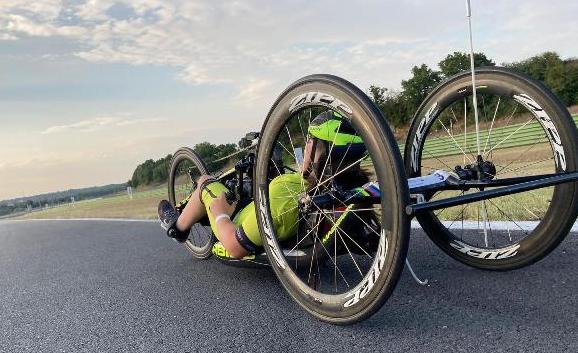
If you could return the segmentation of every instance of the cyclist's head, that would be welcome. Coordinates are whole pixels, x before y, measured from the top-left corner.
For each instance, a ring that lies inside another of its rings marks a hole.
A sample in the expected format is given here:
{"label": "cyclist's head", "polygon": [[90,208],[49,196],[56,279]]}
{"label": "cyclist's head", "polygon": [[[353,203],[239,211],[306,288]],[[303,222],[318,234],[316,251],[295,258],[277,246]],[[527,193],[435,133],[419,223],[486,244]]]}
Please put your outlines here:
{"label": "cyclist's head", "polygon": [[311,122],[308,129],[309,139],[305,150],[304,159],[304,170],[307,175],[313,174],[317,179],[321,179],[323,174],[331,173],[334,174],[345,169],[358,169],[361,160],[366,153],[366,149],[362,139],[357,133],[351,124],[337,112],[327,111],[316,116]]}

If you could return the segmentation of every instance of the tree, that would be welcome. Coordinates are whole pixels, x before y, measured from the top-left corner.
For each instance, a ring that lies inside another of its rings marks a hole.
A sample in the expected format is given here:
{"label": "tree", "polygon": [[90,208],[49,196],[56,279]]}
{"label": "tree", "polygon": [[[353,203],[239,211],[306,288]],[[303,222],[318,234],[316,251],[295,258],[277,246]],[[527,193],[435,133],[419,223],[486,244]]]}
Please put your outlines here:
{"label": "tree", "polygon": [[[469,54],[461,52],[456,52],[447,55],[446,58],[439,62],[438,65],[444,77],[449,77],[463,71],[470,70],[470,58]],[[495,64],[491,59],[487,58],[485,54],[481,53],[474,53],[474,61],[475,67],[491,66],[495,66]]]}
{"label": "tree", "polygon": [[541,81],[555,93],[566,105],[570,105],[578,103],[578,61],[574,59],[563,61],[557,53],[553,52],[546,52],[520,62],[513,63],[508,66],[524,73],[537,80]]}
{"label": "tree", "polygon": [[380,110],[389,124],[395,128],[403,126],[409,121],[411,114],[408,114],[408,105],[403,94],[399,92],[391,91],[386,88],[373,85],[369,89],[369,95],[372,100]]}
{"label": "tree", "polygon": [[369,88],[369,95],[373,102],[374,102],[382,111],[385,104],[385,94],[387,91],[387,89],[379,86],[371,85]]}
{"label": "tree", "polygon": [[563,63],[558,54],[554,52],[546,52],[539,55],[537,55],[525,60],[507,65],[508,66],[525,73],[533,78],[541,81],[545,81],[547,69],[558,65]]}
{"label": "tree", "polygon": [[408,110],[413,116],[413,114],[421,103],[426,97],[429,92],[441,81],[441,76],[440,72],[430,69],[425,63],[420,66],[414,66],[412,69],[412,77],[407,80],[403,80],[401,83],[403,89],[402,93],[406,100]]}

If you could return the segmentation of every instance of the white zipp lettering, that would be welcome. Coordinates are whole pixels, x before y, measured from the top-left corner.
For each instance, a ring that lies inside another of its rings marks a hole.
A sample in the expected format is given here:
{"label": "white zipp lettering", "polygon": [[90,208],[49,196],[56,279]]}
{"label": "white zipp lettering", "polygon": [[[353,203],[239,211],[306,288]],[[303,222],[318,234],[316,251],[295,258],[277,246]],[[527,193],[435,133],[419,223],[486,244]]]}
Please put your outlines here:
{"label": "white zipp lettering", "polygon": [[481,259],[493,260],[497,260],[509,258],[515,256],[518,252],[520,245],[516,244],[512,246],[500,249],[491,250],[473,247],[457,240],[450,241],[451,246],[457,250],[469,256]]}
{"label": "white zipp lettering", "polygon": [[282,269],[286,268],[284,261],[282,261],[282,256],[277,246],[275,246],[275,241],[274,237],[273,228],[268,219],[266,210],[266,206],[264,202],[265,197],[265,193],[262,187],[259,188],[260,196],[260,205],[259,209],[263,220],[263,227],[266,243],[269,248],[274,259],[277,265]]}
{"label": "white zipp lettering", "polygon": [[378,247],[375,260],[368,274],[364,279],[358,286],[356,291],[352,294],[348,294],[346,297],[352,296],[352,298],[346,301],[343,306],[347,308],[356,304],[362,299],[371,291],[378,279],[384,266],[387,252],[388,248],[388,243],[386,238],[386,234],[382,232],[380,242]]}
{"label": "white zipp lettering", "polygon": [[415,134],[415,138],[412,144],[411,151],[411,162],[413,171],[417,172],[419,168],[418,157],[419,159],[418,153],[421,142],[423,141],[424,135],[431,121],[437,114],[438,102],[435,102],[427,111],[423,119],[421,120],[419,125]]}
{"label": "white zipp lettering", "polygon": [[291,104],[289,110],[292,114],[299,106],[310,103],[315,103],[328,105],[336,110],[340,110],[348,114],[352,114],[353,112],[351,108],[340,100],[328,94],[320,92],[310,92],[306,93],[303,93],[292,99]]}
{"label": "white zipp lettering", "polygon": [[559,133],[556,128],[551,119],[542,107],[529,96],[526,94],[521,94],[513,96],[513,98],[528,109],[533,111],[538,121],[547,132],[547,135],[556,157],[555,159],[557,167],[565,171],[567,167],[564,150]]}

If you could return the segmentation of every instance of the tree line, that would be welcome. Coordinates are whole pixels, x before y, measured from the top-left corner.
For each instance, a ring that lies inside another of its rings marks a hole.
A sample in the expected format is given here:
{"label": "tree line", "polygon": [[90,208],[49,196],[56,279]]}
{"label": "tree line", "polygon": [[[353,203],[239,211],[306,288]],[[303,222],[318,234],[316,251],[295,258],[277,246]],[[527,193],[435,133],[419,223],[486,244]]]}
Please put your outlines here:
{"label": "tree line", "polygon": [[[154,184],[159,184],[167,182],[172,155],[170,154],[162,158],[155,160],[151,159],[147,160],[143,163],[138,165],[134,171],[132,177],[128,182],[128,186],[136,187]],[[207,166],[210,172],[214,172],[219,170],[225,166],[228,161],[226,160],[219,161],[219,159],[237,151],[237,145],[232,143],[215,145],[209,142],[202,142],[195,145],[193,149],[199,156]]]}
{"label": "tree line", "polygon": [[99,186],[54,192],[32,196],[16,198],[8,200],[0,201],[0,217],[14,213],[30,211],[31,210],[41,209],[47,206],[52,206],[62,204],[71,203],[73,199],[77,201],[106,196],[126,190],[126,184],[111,184],[109,185]]}
{"label": "tree line", "polygon": [[[368,95],[379,108],[390,125],[395,129],[407,126],[421,103],[425,99],[429,92],[445,79],[470,68],[470,58],[467,53],[455,52],[448,55],[437,64],[437,68],[431,68],[425,64],[417,65],[412,68],[410,78],[402,81],[400,90],[394,90],[372,84],[368,90]],[[571,59],[563,60],[556,52],[546,52],[519,62],[507,63],[502,65],[520,71],[546,84],[567,106],[578,104],[578,59]],[[167,182],[172,154],[157,160],[150,159],[138,165],[127,185],[135,187],[152,184],[159,184]],[[216,145],[206,141],[195,145],[193,149],[207,165],[211,173],[222,169],[228,161],[215,162],[222,157],[237,151],[241,148],[246,147],[247,141],[242,140],[237,144],[232,143]],[[475,67],[496,66],[495,61],[489,58],[483,53],[474,53]]]}
{"label": "tree line", "polygon": [[[370,86],[368,94],[379,108],[392,127],[401,128],[408,124],[421,103],[425,99],[429,92],[444,80],[462,71],[470,69],[470,58],[468,54],[460,52],[455,52],[448,55],[438,63],[438,69],[431,68],[425,64],[417,65],[412,68],[410,78],[402,81],[400,90],[393,90],[375,85]],[[542,82],[552,90],[562,101],[567,106],[578,104],[578,59],[571,59],[563,60],[556,52],[546,52],[521,61],[502,65],[522,72]],[[496,66],[495,62],[482,53],[474,53],[475,67],[490,66]]]}

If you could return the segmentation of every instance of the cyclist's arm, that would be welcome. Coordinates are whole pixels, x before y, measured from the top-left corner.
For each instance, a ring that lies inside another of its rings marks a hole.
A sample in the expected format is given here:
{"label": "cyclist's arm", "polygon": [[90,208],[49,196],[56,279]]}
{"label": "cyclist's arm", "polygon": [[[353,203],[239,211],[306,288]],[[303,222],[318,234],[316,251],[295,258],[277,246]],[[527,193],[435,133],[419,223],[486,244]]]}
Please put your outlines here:
{"label": "cyclist's arm", "polygon": [[[230,256],[237,258],[241,258],[249,254],[249,253],[239,242],[236,238],[235,234],[237,230],[236,226],[230,219],[222,218],[216,222],[216,230],[219,236],[218,237]],[[211,212],[215,218],[222,214],[231,215],[235,208],[235,204],[229,205],[227,201],[224,192],[220,196],[215,199],[211,205]]]}

